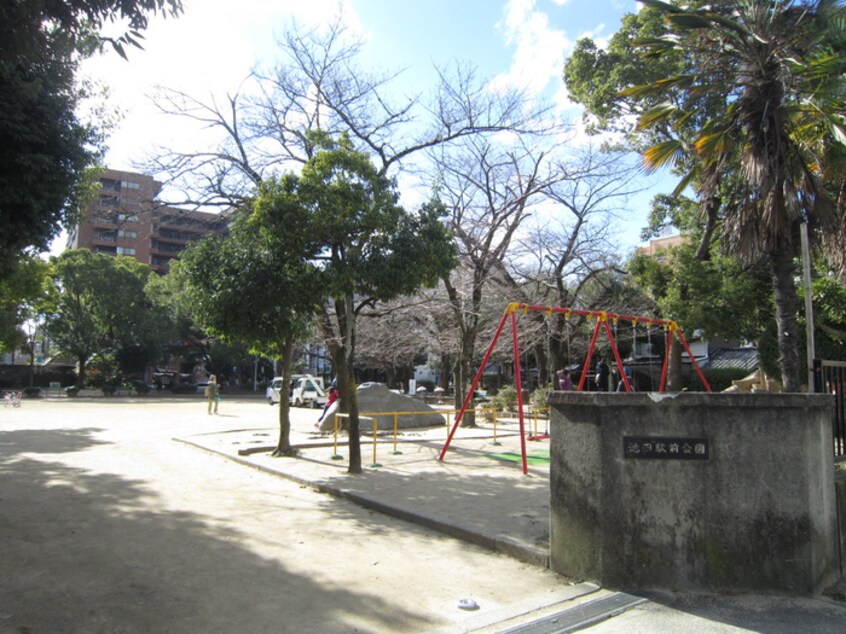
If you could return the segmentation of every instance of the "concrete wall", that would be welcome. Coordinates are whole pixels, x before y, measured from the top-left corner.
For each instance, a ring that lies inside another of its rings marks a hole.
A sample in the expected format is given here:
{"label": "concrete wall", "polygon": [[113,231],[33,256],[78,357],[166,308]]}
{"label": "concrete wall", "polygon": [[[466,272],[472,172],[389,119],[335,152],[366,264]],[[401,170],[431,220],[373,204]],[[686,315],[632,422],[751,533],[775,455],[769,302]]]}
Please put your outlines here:
{"label": "concrete wall", "polygon": [[551,396],[551,566],[560,573],[619,587],[682,589],[784,591],[807,594],[820,592],[840,577],[831,426],[831,398],[824,395],[657,393],[611,394],[554,392]]}

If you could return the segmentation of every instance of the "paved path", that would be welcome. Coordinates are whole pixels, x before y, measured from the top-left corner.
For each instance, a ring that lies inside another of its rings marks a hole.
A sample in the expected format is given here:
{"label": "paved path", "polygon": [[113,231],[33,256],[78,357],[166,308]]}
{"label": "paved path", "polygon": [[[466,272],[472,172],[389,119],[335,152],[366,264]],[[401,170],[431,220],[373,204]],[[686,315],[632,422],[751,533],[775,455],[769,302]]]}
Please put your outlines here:
{"label": "paved path", "polygon": [[[395,456],[389,444],[376,447],[380,467],[352,477],[330,456],[335,450],[313,431],[314,410],[294,410],[294,440],[305,447],[302,459],[271,459],[265,452],[238,457],[238,450],[274,445],[277,409],[257,399],[224,399],[219,416],[206,416],[202,398],[120,398],[92,400],[68,399],[25,401],[21,409],[0,408],[0,633],[109,632],[500,632],[566,609],[571,616],[613,592],[565,579],[550,571],[319,492],[332,490],[359,500],[377,500],[446,530],[452,527],[467,538],[529,558],[545,546],[548,503],[544,465],[533,465],[524,477],[516,463],[492,459],[488,452],[516,449],[515,438],[502,437],[503,447],[491,447],[490,438],[467,438],[462,430],[444,462],[435,461],[443,431],[421,432]],[[725,597],[653,594],[650,601],[591,628],[599,632],[695,631],[700,632],[843,632],[846,605],[825,598]],[[480,609],[468,613],[458,606],[461,599],[475,600]],[[370,461],[369,445],[363,444],[365,464]]]}

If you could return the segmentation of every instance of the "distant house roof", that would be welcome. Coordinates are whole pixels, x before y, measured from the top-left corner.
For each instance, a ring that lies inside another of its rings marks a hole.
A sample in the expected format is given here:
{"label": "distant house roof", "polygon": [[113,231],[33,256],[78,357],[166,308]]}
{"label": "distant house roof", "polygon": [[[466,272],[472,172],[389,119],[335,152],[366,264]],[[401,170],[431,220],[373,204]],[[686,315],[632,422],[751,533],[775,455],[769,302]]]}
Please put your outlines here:
{"label": "distant house roof", "polygon": [[750,371],[750,372],[758,368],[758,356],[757,349],[745,347],[743,348],[724,348],[712,352],[704,367],[719,368],[737,368]]}

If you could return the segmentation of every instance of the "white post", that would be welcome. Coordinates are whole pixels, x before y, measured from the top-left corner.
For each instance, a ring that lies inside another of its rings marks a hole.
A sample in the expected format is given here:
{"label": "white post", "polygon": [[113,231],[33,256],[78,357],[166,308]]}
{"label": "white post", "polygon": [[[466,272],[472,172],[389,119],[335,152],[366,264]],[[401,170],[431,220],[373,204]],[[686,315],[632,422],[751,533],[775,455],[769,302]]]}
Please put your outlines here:
{"label": "white post", "polygon": [[813,364],[815,356],[814,324],[811,287],[811,276],[808,231],[807,223],[803,222],[800,226],[800,232],[803,272],[803,282],[805,298],[806,332],[807,366],[808,378],[808,387],[807,392],[814,393],[814,375]]}

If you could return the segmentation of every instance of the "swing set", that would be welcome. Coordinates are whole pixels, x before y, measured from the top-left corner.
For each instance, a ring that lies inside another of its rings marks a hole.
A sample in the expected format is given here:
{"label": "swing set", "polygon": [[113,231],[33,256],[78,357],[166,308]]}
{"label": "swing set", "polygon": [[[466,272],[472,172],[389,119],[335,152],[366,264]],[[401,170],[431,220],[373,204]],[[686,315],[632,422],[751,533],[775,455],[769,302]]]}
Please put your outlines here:
{"label": "swing set", "polygon": [[615,314],[604,311],[592,311],[524,304],[512,302],[506,308],[471,386],[455,419],[438,459],[443,461],[453,437],[465,413],[469,406],[493,351],[509,319],[511,323],[513,354],[521,446],[523,475],[528,473],[527,457],[519,342],[518,337],[518,313],[526,315],[531,311],[545,313],[548,319],[555,314],[562,314],[567,321],[572,315],[583,316],[589,321],[596,321],[576,391],[584,390],[591,363],[600,331],[605,330],[625,391],[632,392],[633,388],[624,370],[624,364],[617,346],[617,339],[612,331],[609,321],[616,327],[620,321],[631,322],[634,331],[640,323],[649,330],[654,326],[662,328],[666,334],[666,344],[658,392],[665,392],[671,346],[675,336],[687,354],[702,384],[708,393],[712,390],[677,323],[671,320]]}

